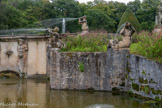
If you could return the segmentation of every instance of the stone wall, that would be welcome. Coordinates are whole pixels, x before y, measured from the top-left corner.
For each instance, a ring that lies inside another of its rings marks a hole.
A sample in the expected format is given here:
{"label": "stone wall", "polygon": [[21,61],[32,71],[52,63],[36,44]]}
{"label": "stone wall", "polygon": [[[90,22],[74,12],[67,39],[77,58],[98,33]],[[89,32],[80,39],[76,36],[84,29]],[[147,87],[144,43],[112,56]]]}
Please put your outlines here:
{"label": "stone wall", "polygon": [[59,50],[53,49],[51,51],[51,62],[50,60],[51,68],[51,88],[54,89],[78,89],[76,90],[90,89],[107,91],[111,91],[113,87],[114,88],[118,88],[124,90],[125,88],[125,78],[126,66],[126,62],[122,62],[126,60],[126,55],[129,53],[126,51],[120,51],[114,52],[110,51],[109,53],[84,53],[80,52],[72,53],[61,53],[57,51]]}
{"label": "stone wall", "polygon": [[29,48],[28,53],[28,58],[27,63],[28,63],[27,67],[28,65],[27,70],[27,75],[29,76],[33,76],[35,74],[44,74],[45,76],[46,72],[46,55],[47,57],[46,52],[46,41],[30,41],[32,42],[28,42],[28,48],[29,46],[28,50]]}
{"label": "stone wall", "polygon": [[133,92],[140,95],[152,98],[158,98],[162,96],[162,66],[159,64],[139,56],[131,55],[128,52],[128,50],[124,50],[116,51],[110,50],[109,49],[107,53],[102,53],[98,52],[94,53],[88,53],[76,52],[72,53],[68,52],[59,52],[58,49],[51,49],[50,52],[50,62],[49,64],[51,77],[50,75],[50,84],[52,89],[72,89],[81,90],[90,89],[102,91],[110,91],[113,89],[117,89],[121,91],[128,91]]}
{"label": "stone wall", "polygon": [[[7,70],[11,70],[17,72],[18,72],[17,63],[18,56],[17,49],[18,43],[16,42],[0,42],[0,72],[3,71]],[[8,50],[12,50],[13,52],[13,53],[9,58],[8,55],[6,53]]]}
{"label": "stone wall", "polygon": [[[7,37],[0,37],[0,72],[7,72],[12,71],[19,74],[20,72],[19,66],[18,60],[19,62],[18,53],[18,41],[19,39],[23,39],[27,45],[28,49],[27,54],[27,60],[25,61],[26,65],[23,67],[25,67],[24,71],[25,73],[25,77],[28,78],[37,78],[35,77],[42,78],[46,78],[47,72],[48,71],[47,68],[47,45],[48,37],[44,36],[15,36],[9,37],[5,36]],[[11,55],[8,56],[6,53],[8,52],[6,51],[10,51],[12,52]]]}
{"label": "stone wall", "polygon": [[128,73],[128,75],[126,75],[129,87],[130,87],[129,90],[130,91],[137,94],[141,95],[145,97],[148,97],[153,98],[159,100],[161,97],[162,99],[162,65],[150,60],[146,59],[146,58],[134,55],[130,55],[128,59],[127,69]]}

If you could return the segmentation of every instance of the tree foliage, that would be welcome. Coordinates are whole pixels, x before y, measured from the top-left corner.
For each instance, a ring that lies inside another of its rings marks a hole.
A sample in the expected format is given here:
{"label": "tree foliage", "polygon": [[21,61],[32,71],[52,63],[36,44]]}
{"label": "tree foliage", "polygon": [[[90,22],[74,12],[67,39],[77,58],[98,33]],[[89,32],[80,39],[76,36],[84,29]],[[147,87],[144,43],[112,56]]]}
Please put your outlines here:
{"label": "tree foliage", "polygon": [[[88,17],[88,22],[90,30],[103,29],[107,30],[109,32],[116,32],[119,23],[121,18],[127,7],[130,8],[137,18],[143,30],[150,30],[150,31],[154,28],[156,11],[159,4],[159,0],[143,0],[143,2],[140,2],[140,0],[136,0],[132,2],[129,2],[127,5],[123,3],[110,1],[111,2],[108,2],[104,0],[95,0],[86,4],[84,3],[80,3],[76,0],[52,0],[52,2],[49,2],[49,0],[0,0],[0,29],[24,28],[31,28],[38,27],[34,25],[41,23],[41,21],[47,19],[68,17],[73,18],[78,18],[84,16],[84,15]],[[76,32],[81,30],[80,26],[77,21],[68,22],[67,25],[67,31],[72,32]],[[56,25],[60,27],[62,26],[60,25]]]}
{"label": "tree foliage", "polygon": [[88,24],[90,27],[90,29],[97,29],[95,28],[100,29],[104,29],[108,31],[108,32],[112,32],[115,31],[115,27],[114,24],[115,26],[115,21],[105,14],[103,11],[95,9],[92,9],[88,10],[86,14],[87,16]]}
{"label": "tree foliage", "polygon": [[160,2],[160,0],[143,0],[141,3],[139,0],[135,0],[135,1],[128,3],[128,6],[133,12],[136,16],[140,23],[142,30],[145,30],[152,31],[153,27],[154,29],[155,22],[155,18],[157,11],[158,6]]}
{"label": "tree foliage", "polygon": [[131,10],[128,8],[127,9],[123,15],[121,19],[118,27],[119,27],[123,24],[127,22],[130,22],[132,25],[136,30],[136,31],[140,31],[141,28],[140,27],[139,21],[138,20]]}

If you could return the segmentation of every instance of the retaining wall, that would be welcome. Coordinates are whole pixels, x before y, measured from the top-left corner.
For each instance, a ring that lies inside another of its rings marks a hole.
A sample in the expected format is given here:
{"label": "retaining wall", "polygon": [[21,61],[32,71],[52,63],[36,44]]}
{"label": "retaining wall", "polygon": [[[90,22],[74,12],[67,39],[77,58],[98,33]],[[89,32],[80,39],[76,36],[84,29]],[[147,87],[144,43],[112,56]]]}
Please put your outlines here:
{"label": "retaining wall", "polygon": [[52,89],[64,89],[81,90],[90,89],[102,91],[112,91],[112,89],[118,89],[121,91],[128,91],[133,92],[140,95],[152,98],[161,98],[162,96],[162,66],[159,64],[155,62],[151,61],[139,56],[129,54],[129,50],[124,50],[114,51],[110,49],[109,48],[108,52],[102,53],[98,52],[94,53],[80,52],[76,52],[72,53],[68,52],[59,52],[58,49],[51,49],[50,52],[50,60],[49,64],[50,70],[50,84]]}

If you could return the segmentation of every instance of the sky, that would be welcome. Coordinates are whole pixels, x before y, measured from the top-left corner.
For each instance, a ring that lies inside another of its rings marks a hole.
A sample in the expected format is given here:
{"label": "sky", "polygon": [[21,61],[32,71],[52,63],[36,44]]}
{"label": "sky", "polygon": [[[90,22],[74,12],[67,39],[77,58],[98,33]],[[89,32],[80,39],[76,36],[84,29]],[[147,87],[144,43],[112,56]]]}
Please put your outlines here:
{"label": "sky", "polygon": [[[104,0],[107,1],[116,1],[120,2],[127,3],[131,1],[135,1],[133,0]],[[88,2],[89,1],[94,1],[92,0],[78,0],[79,2],[84,3]],[[141,1],[142,1],[143,0],[141,0]]]}

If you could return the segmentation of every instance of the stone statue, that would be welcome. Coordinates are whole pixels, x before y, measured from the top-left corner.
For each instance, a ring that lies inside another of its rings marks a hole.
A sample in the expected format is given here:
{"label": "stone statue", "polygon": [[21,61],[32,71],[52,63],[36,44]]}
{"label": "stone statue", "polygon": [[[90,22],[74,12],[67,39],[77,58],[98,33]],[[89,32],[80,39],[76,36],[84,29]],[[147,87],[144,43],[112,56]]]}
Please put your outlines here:
{"label": "stone statue", "polygon": [[161,0],[160,4],[158,8],[157,14],[155,18],[155,25],[156,25],[153,31],[155,33],[156,33],[160,34],[162,31],[162,0]]}
{"label": "stone statue", "polygon": [[157,14],[155,18],[156,20],[155,19],[155,23],[157,26],[161,26],[162,24],[162,1],[161,1],[159,6],[158,9]]}
{"label": "stone statue", "polygon": [[49,44],[51,44],[51,47],[54,48],[66,48],[66,44],[65,43],[61,41],[61,38],[59,34],[59,29],[60,28],[56,27],[53,29],[48,29],[49,34],[50,32],[50,36],[51,38],[49,40]]}
{"label": "stone statue", "polygon": [[85,35],[88,34],[88,30],[89,30],[87,23],[86,16],[82,16],[84,17],[79,18],[79,24],[82,24],[82,31],[81,35]]}
{"label": "stone statue", "polygon": [[27,65],[26,67],[27,63],[27,55],[28,49],[27,45],[24,41],[23,39],[19,39],[18,42],[18,49],[17,47],[18,55],[18,68],[20,73],[20,77],[23,77],[23,75],[26,71]]}
{"label": "stone statue", "polygon": [[120,41],[116,40],[118,39],[113,40],[111,39],[109,43],[108,48],[118,49],[121,48],[129,48],[131,43],[131,37],[135,31],[134,27],[133,27],[128,21],[120,32],[120,35],[122,35],[122,40]]}

